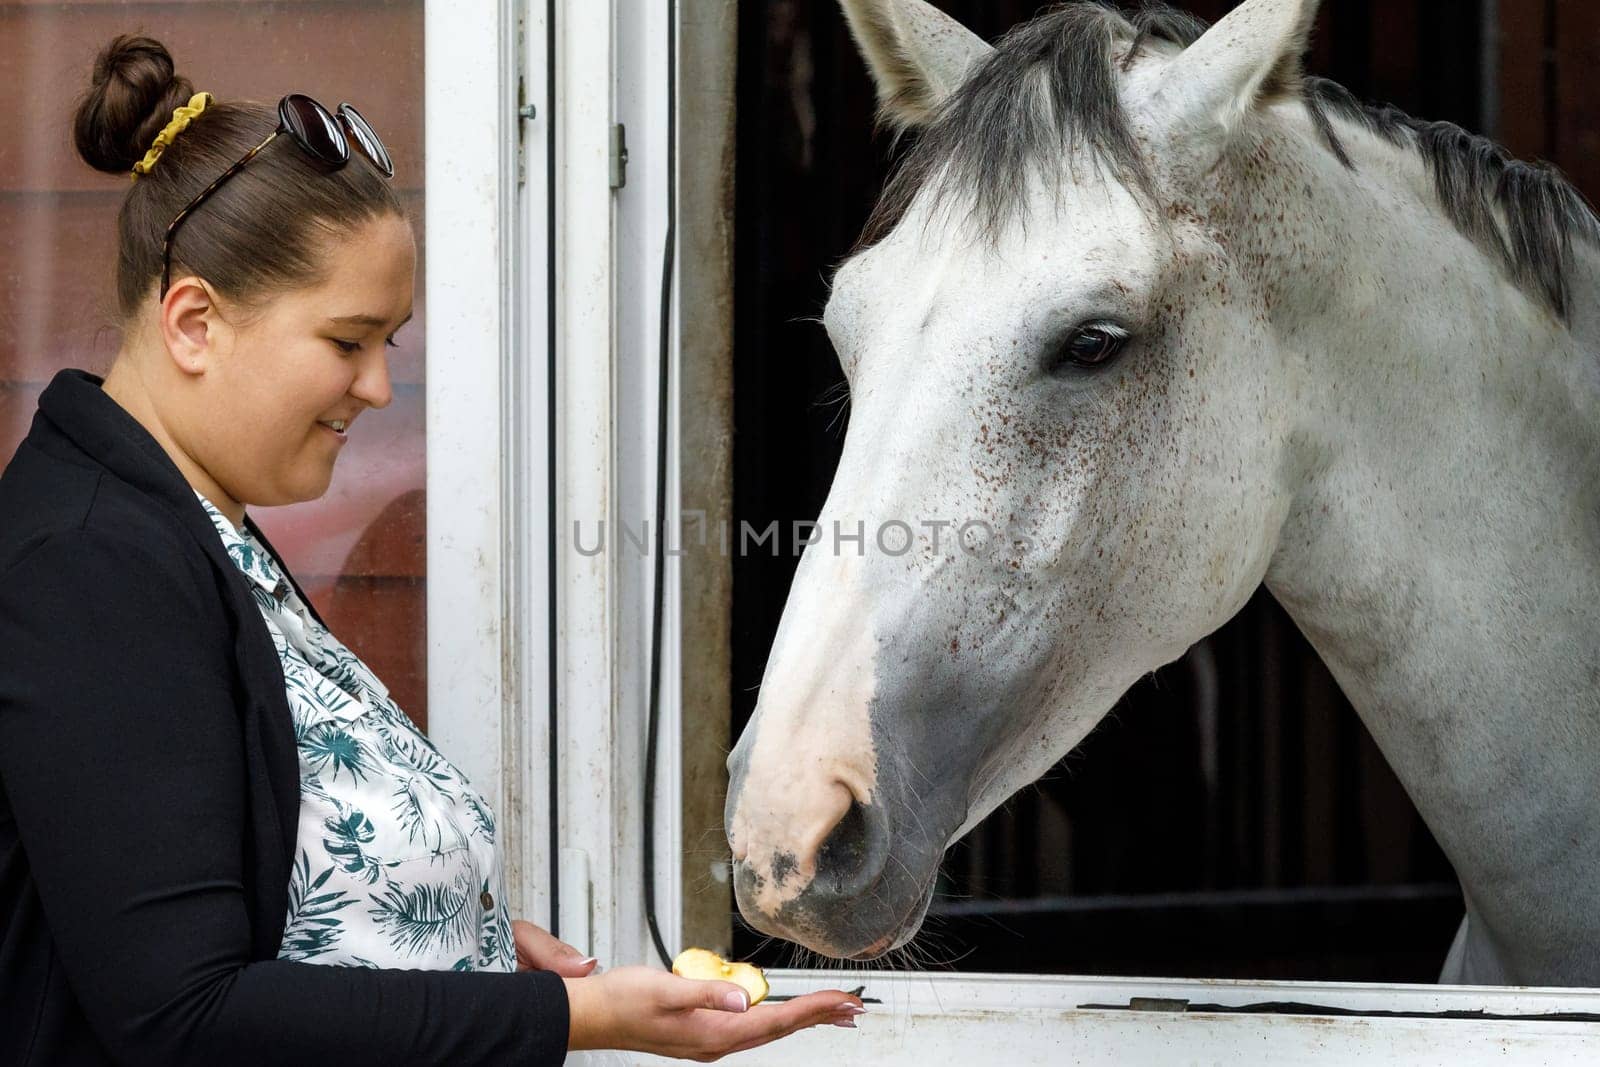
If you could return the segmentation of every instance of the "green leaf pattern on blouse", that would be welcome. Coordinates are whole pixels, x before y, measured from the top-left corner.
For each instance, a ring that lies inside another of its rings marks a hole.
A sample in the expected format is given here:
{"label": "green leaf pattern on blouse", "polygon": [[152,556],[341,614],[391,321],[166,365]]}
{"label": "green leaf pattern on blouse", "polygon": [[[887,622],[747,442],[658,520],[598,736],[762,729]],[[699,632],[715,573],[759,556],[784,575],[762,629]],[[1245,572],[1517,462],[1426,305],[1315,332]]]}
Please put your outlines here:
{"label": "green leaf pattern on blouse", "polygon": [[248,580],[282,665],[299,756],[301,791],[296,860],[290,877],[288,914],[279,958],[343,966],[514,971],[515,953],[495,839],[496,825],[486,800],[405,716],[370,669],[312,617],[273,557],[247,529],[238,529],[197,491],[231,559]]}

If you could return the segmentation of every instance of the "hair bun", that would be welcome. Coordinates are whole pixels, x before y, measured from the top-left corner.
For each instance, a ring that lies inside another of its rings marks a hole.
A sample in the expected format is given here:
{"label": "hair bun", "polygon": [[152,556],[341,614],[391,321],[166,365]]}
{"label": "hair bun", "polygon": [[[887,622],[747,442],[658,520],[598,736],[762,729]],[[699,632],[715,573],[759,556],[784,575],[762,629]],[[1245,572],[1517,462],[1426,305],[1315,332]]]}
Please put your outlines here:
{"label": "hair bun", "polygon": [[81,98],[74,117],[74,144],[81,157],[93,168],[110,173],[128,172],[144,156],[153,140],[171,118],[173,110],[194,95],[190,81],[175,75],[173,58],[162,43],[144,36],[118,35],[100,52],[95,61],[90,89]]}

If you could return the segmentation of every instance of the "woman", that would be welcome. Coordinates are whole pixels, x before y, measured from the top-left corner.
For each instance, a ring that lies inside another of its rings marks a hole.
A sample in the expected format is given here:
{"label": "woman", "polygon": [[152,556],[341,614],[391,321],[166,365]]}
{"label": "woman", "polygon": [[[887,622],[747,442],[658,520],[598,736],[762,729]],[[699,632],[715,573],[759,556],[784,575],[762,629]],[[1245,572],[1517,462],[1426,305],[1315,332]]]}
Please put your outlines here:
{"label": "woman", "polygon": [[411,313],[416,248],[382,143],[354,110],[286,96],[277,109],[217,101],[176,76],[167,50],[150,38],[118,37],[101,53],[74,122],[77,150],[95,169],[134,176],[119,216],[117,280],[124,343],[105,378],[63,370],[43,393],[31,431],[0,479],[0,914],[0,1061],[7,1064],[198,1063],[560,1063],[569,1049],[617,1047],[708,1060],[826,1021],[848,1025],[860,1000],[833,990],[751,1010],[739,987],[630,966],[604,972],[541,929],[507,917],[492,814],[480,794],[415,730],[365,664],[332,636],[245,510],[321,497],[354,422],[391,401],[385,346]]}

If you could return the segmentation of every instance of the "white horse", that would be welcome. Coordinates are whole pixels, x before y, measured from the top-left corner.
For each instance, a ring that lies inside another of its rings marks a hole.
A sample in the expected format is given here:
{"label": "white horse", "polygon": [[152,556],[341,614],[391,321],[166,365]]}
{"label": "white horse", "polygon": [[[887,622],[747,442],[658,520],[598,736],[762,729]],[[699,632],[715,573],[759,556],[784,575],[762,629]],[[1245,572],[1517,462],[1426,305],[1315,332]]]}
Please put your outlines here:
{"label": "white horse", "polygon": [[993,48],[920,0],[842,0],[891,124],[921,129],[860,249],[838,271],[824,319],[849,381],[853,410],[841,464],[780,624],[755,716],[733,753],[726,815],[740,909],[752,925],[831,955],[867,960],[908,941],[923,921],[943,849],[1076,745],[1132,684],[1223,625],[1264,581],[1332,669],[1457,870],[1468,912],[1443,971],[1446,982],[1600,985],[1600,233],[1588,204],[1550,169],[1523,164],[1461,129],[1358,106],[1341,88],[1300,72],[1316,0],[1248,0],[1212,28],[1164,7],[1124,16],[1095,4],[1071,4],[1017,28]]}

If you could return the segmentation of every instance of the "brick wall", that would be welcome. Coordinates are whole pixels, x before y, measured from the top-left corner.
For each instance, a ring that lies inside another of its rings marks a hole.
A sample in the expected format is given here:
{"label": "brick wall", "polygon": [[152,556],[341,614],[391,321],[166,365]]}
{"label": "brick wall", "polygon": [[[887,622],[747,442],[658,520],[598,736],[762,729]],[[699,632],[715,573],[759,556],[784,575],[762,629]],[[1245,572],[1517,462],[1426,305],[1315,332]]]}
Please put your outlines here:
{"label": "brick wall", "polygon": [[368,661],[411,717],[426,726],[423,355],[425,243],[421,225],[423,198],[423,5],[421,0],[321,0],[142,2],[6,0],[0,3],[0,79],[11,105],[0,110],[0,324],[0,461],[9,461],[33,416],[39,393],[58,369],[77,366],[104,375],[119,348],[114,287],[116,214],[129,181],[94,171],[78,159],[71,143],[70,116],[99,49],[119,32],[139,32],[161,40],[196,87],[224,99],[250,98],[272,103],[287,92],[303,91],[331,106],[345,99],[359,107],[391,149],[398,185],[415,223],[419,253],[416,318],[399,332],[392,357],[395,403],[363,419],[341,457],[330,491],[318,501],[288,507],[250,509],[340,639]]}

